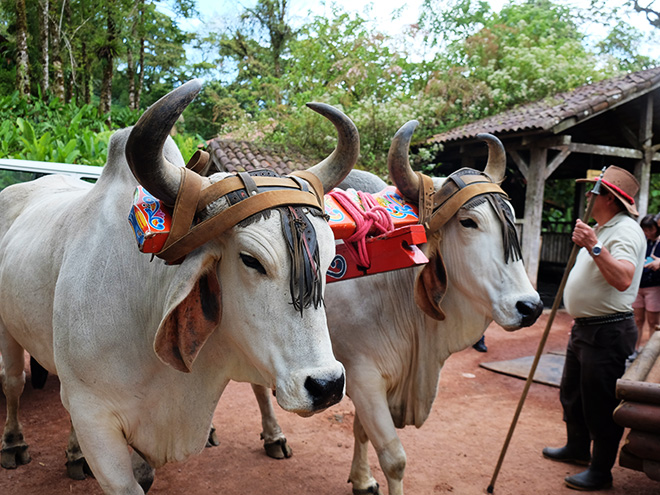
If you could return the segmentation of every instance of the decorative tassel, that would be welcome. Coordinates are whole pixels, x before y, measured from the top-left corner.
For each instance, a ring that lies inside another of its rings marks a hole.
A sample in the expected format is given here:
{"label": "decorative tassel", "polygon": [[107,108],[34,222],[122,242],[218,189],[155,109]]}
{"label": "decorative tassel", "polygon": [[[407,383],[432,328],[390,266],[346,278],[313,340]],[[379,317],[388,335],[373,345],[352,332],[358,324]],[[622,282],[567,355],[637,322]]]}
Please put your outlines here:
{"label": "decorative tassel", "polygon": [[315,231],[313,226],[300,207],[292,207],[280,208],[282,220],[282,226],[291,257],[290,289],[295,310],[303,314],[303,309],[308,307],[313,303],[315,309],[322,303],[322,280],[319,265],[319,254]]}

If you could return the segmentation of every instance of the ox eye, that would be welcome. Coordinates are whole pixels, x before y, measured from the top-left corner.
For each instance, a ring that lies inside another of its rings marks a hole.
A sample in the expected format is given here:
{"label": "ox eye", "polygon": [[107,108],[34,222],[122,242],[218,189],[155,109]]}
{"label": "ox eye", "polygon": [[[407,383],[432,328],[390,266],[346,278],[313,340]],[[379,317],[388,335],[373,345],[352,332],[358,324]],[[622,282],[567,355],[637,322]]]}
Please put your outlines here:
{"label": "ox eye", "polygon": [[266,271],[262,264],[255,258],[247,254],[241,253],[240,257],[244,265],[259,272],[260,273],[265,275]]}
{"label": "ox eye", "polygon": [[471,219],[464,219],[460,220],[461,225],[466,228],[471,228],[475,229],[478,228],[478,227],[475,221]]}

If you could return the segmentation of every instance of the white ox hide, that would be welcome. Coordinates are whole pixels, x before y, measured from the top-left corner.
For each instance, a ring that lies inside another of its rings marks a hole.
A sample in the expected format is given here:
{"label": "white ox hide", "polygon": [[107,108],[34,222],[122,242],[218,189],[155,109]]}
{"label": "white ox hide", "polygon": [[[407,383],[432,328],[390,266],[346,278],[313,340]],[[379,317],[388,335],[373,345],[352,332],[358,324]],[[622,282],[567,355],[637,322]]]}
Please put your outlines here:
{"label": "white ox hide", "polygon": [[[531,285],[520,258],[506,260],[502,223],[490,202],[476,199],[465,203],[450,220],[436,231],[427,233],[429,241],[422,247],[430,262],[425,267],[405,269],[329,284],[325,299],[334,353],[346,368],[347,392],[355,407],[354,433],[355,441],[353,459],[349,477],[355,494],[382,493],[370,470],[367,455],[368,440],[373,444],[387,481],[389,495],[402,495],[406,455],[395,429],[409,425],[422,426],[429,414],[436,395],[441,368],[450,355],[468,347],[480,339],[489,324],[494,321],[509,331],[532,325],[543,310],[540,297]],[[418,197],[416,178],[409,167],[407,155],[410,138],[416,125],[414,120],[399,131],[390,149],[390,177],[412,202]],[[267,403],[267,390],[254,386],[260,408],[270,414],[263,418],[264,438],[288,446]],[[353,171],[340,187],[377,192],[387,186],[382,180],[366,172]],[[485,172],[496,182],[502,181],[504,170],[504,153],[500,143],[489,135],[489,162]],[[438,192],[447,179],[433,178],[434,189]],[[406,157],[403,164],[395,164],[397,155]],[[420,309],[419,302],[432,313],[433,318]],[[511,205],[506,200],[502,205],[513,213]],[[444,320],[437,321],[438,311],[444,313]]]}
{"label": "white ox hide", "polygon": [[[60,376],[62,401],[69,412],[83,452],[105,494],[144,494],[131,469],[139,454],[153,467],[184,459],[203,450],[217,401],[229,380],[248,381],[275,390],[280,407],[307,416],[341,400],[344,389],[344,369],[333,355],[323,305],[294,310],[290,288],[291,262],[278,209],[247,226],[235,226],[191,252],[180,265],[169,266],[138,251],[134,235],[127,219],[137,182],[127,162],[129,135],[139,129],[143,136],[132,151],[143,159],[150,154],[167,169],[162,175],[179,179],[183,160],[168,134],[174,122],[202,85],[193,80],[155,103],[132,130],[120,130],[111,138],[107,163],[96,185],[61,176],[50,176],[4,189],[0,195],[0,350],[4,364],[3,388],[7,399],[7,419],[2,439],[2,467],[12,468],[30,461],[18,415],[18,401],[24,385],[24,349],[49,371]],[[331,120],[340,133],[337,148],[330,157],[311,169],[327,191],[342,180],[355,162],[360,143],[351,120],[323,104],[318,111]],[[325,273],[334,255],[334,237],[323,217],[306,214],[317,235],[321,274]],[[199,215],[212,216],[227,206],[221,197]],[[204,186],[224,179],[225,173],[202,179]],[[176,195],[178,184],[167,184],[163,187]],[[149,188],[159,189],[152,176]],[[152,124],[158,136],[149,138]]]}

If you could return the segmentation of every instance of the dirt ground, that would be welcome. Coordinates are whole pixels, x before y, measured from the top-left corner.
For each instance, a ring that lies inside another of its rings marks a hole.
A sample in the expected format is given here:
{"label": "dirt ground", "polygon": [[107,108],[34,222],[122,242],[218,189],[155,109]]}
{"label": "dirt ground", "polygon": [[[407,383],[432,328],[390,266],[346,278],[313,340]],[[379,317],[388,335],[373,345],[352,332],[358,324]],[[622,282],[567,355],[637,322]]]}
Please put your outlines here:
{"label": "dirt ground", "polygon": [[[407,495],[459,494],[467,495],[486,493],[525,382],[481,368],[478,363],[511,359],[534,355],[547,321],[547,311],[533,327],[509,334],[494,324],[486,332],[487,353],[479,353],[470,348],[451,356],[442,372],[439,392],[429,419],[420,430],[410,427],[399,432],[408,458],[404,481]],[[159,470],[150,493],[155,495],[206,494],[332,495],[351,494],[351,485],[346,482],[351,462],[353,407],[349,399],[311,418],[304,419],[278,409],[280,423],[294,451],[293,458],[278,461],[265,456],[259,437],[261,429],[257,405],[248,384],[232,383],[222,397],[215,414],[215,424],[220,433],[221,443],[184,463],[169,465]],[[578,472],[581,468],[542,459],[541,450],[545,445],[560,446],[565,438],[557,388],[534,383],[531,387],[494,488],[496,495],[556,495],[577,493],[564,486],[563,477]],[[57,378],[50,376],[44,390],[34,390],[27,384],[22,403],[22,417],[26,438],[31,447],[32,462],[15,470],[0,470],[0,495],[84,494],[93,495],[102,493],[95,480],[71,481],[65,475],[64,456],[68,430],[68,417],[59,400]],[[622,468],[614,467],[614,487],[606,492],[613,495],[656,495],[660,493],[660,485],[639,472]],[[567,341],[570,318],[560,310],[555,320],[545,351],[563,351]],[[372,448],[370,460],[373,472],[383,486],[385,481]],[[5,397],[0,395],[0,420],[5,416]]]}

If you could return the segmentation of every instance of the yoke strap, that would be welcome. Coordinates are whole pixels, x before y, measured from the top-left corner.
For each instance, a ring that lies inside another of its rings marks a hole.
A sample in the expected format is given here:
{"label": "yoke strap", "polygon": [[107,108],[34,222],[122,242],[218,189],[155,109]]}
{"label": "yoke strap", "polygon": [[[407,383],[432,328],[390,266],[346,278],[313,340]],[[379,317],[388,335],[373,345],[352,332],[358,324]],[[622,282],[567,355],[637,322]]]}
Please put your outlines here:
{"label": "yoke strap", "polygon": [[[186,255],[250,216],[265,210],[282,206],[304,206],[324,210],[323,201],[323,187],[319,179],[310,172],[298,172],[296,177],[282,177],[252,176],[247,173],[232,177],[228,177],[202,190],[203,180],[201,176],[187,168],[181,167],[181,181],[174,208],[170,233],[164,246],[156,255],[170,264],[177,264],[182,262]],[[214,216],[194,225],[195,215],[217,199],[237,190],[246,190],[248,197],[236,203]],[[308,181],[314,191],[309,191],[304,181]]]}
{"label": "yoke strap", "polygon": [[476,196],[488,193],[494,193],[505,194],[503,190],[497,184],[491,183],[474,183],[465,186],[454,193],[436,209],[430,221],[429,226],[429,231],[435,231],[447,223],[458,211],[465,203]]}
{"label": "yoke strap", "polygon": [[498,184],[493,183],[487,175],[479,173],[462,175],[450,175],[440,189],[436,193],[431,177],[416,171],[420,181],[418,204],[419,212],[419,224],[424,225],[428,235],[436,231],[448,222],[466,202],[479,195],[490,193],[496,193],[508,197]]}

